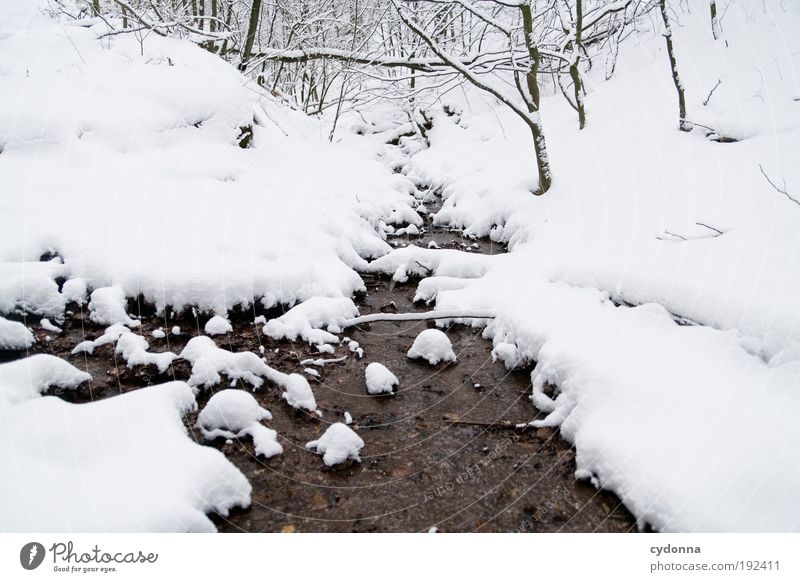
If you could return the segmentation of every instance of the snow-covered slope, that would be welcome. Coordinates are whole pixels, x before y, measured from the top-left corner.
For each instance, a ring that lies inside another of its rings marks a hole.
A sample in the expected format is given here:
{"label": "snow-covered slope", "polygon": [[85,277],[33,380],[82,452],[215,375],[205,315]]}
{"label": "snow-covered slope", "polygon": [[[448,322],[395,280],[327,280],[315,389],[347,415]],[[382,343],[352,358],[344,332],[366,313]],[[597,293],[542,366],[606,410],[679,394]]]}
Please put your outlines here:
{"label": "snow-covered slope", "polygon": [[[456,117],[439,113],[430,134],[431,147],[413,156],[404,169],[414,180],[442,188],[447,201],[435,219],[510,243],[511,254],[493,257],[483,272],[475,270],[475,257],[453,258],[428,249],[396,251],[373,264],[388,273],[417,259],[437,276],[422,281],[419,296],[436,299],[436,309],[494,309],[499,317],[485,330],[508,365],[536,361],[534,401],[578,448],[578,473],[616,491],[638,518],[662,530],[788,531],[800,529],[800,430],[795,420],[800,412],[800,206],[772,188],[759,169],[800,200],[800,82],[800,11],[796,5],[740,1],[721,7],[723,38],[714,42],[707,21],[707,2],[684,3],[673,30],[688,101],[688,118],[741,141],[726,144],[710,141],[701,127],[689,134],[677,132],[677,102],[662,38],[657,31],[641,34],[621,51],[616,76],[606,83],[599,65],[588,75],[587,128],[579,132],[575,113],[557,96],[543,99],[542,112],[554,177],[553,188],[541,199],[531,195],[536,175],[529,132],[506,110],[482,94],[449,95]],[[543,393],[546,382],[559,388],[554,402]],[[456,284],[450,275],[459,271],[472,278]],[[699,323],[706,327],[679,326],[674,318]],[[718,79],[723,82],[703,106]]]}
{"label": "snow-covered slope", "polygon": [[[409,205],[414,186],[350,143],[330,144],[322,125],[270,101],[228,64],[190,43],[149,35],[142,46],[130,35],[97,38],[108,30],[94,19],[78,20],[44,14],[48,2],[6,1],[0,31],[0,176],[5,195],[0,198],[0,269],[26,282],[28,307],[52,316],[64,309],[57,292],[49,292],[38,268],[26,263],[49,251],[64,259],[62,275],[95,288],[118,285],[127,297],[142,295],[160,308],[193,306],[223,314],[233,306],[263,299],[265,304],[292,303],[317,295],[348,296],[363,284],[351,267],[389,250],[380,233],[380,221],[420,221]],[[0,310],[22,302],[0,282]],[[253,127],[252,147],[244,150],[237,145],[244,130]],[[35,288],[43,296],[38,301],[30,295]]]}

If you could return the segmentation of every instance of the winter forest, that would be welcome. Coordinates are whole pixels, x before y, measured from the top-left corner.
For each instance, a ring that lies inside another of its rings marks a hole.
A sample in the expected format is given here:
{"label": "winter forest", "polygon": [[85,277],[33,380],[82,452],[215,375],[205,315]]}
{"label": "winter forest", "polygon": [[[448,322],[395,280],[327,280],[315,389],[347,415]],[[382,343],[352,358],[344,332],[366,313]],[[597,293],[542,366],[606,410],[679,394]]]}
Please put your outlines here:
{"label": "winter forest", "polygon": [[0,532],[797,532],[800,522],[800,3],[780,0],[0,0]]}

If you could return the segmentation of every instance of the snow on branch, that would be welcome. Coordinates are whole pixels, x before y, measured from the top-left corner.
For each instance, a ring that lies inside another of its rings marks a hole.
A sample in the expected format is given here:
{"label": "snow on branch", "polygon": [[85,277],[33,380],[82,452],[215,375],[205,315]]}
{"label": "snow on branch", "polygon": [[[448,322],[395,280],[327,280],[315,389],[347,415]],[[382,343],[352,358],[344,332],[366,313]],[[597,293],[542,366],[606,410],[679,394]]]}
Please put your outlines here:
{"label": "snow on branch", "polygon": [[343,329],[363,324],[381,321],[419,321],[445,319],[492,319],[496,316],[490,311],[463,311],[443,310],[441,311],[436,311],[417,313],[378,313],[367,315],[345,320],[340,324]]}

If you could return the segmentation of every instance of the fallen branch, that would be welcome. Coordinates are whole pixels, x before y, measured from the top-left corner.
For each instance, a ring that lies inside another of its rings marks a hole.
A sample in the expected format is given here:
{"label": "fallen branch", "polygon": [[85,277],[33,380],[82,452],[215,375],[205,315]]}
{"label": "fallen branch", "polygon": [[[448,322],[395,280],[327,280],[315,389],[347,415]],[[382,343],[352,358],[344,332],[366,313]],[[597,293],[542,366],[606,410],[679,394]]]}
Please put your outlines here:
{"label": "fallen branch", "polygon": [[779,188],[770,178],[766,173],[761,164],[759,164],[759,168],[762,174],[770,185],[778,192],[782,194],[795,204],[800,205],[800,201],[792,197],[788,192],[785,180],[785,178],[783,182],[783,189]]}
{"label": "fallen branch", "polygon": [[342,328],[348,328],[367,323],[382,321],[419,321],[445,319],[492,319],[496,316],[491,312],[487,311],[453,311],[444,310],[442,311],[437,311],[414,313],[378,313],[361,316],[343,321],[341,325]]}
{"label": "fallen branch", "polygon": [[724,234],[724,232],[716,228],[704,223],[700,222],[696,222],[695,224],[699,226],[704,227],[717,233],[717,237]]}
{"label": "fallen branch", "polygon": [[716,90],[721,84],[721,80],[718,80],[716,85],[712,89],[705,100],[702,104],[703,106],[707,106],[713,94]]}
{"label": "fallen branch", "polygon": [[446,423],[450,425],[465,426],[474,426],[483,427],[489,429],[500,429],[523,430],[531,427],[530,423],[526,422],[517,422],[506,420],[500,420],[493,422],[467,421],[463,420],[445,420]]}

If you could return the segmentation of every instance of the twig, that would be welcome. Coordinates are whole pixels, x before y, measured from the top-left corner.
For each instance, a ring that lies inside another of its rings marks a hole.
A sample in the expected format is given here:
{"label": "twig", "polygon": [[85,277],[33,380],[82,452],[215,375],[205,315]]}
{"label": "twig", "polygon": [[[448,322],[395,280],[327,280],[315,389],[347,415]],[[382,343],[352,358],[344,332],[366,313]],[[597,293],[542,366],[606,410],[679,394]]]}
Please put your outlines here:
{"label": "twig", "polygon": [[382,321],[418,321],[444,319],[492,319],[496,316],[491,311],[455,311],[443,310],[441,311],[435,311],[416,313],[378,313],[361,316],[343,321],[340,327],[347,328],[367,323]]}
{"label": "twig", "polygon": [[696,222],[695,224],[699,226],[704,227],[717,233],[718,233],[717,236],[723,235],[725,233],[724,232],[714,227],[710,226],[707,224],[700,222]]}
{"label": "twig", "polygon": [[[666,230],[665,229],[664,234],[665,234],[683,241],[687,240],[687,238],[681,235],[676,234]],[[668,240],[658,236],[657,239],[662,240]]]}
{"label": "twig", "polygon": [[718,80],[716,84],[709,93],[706,99],[702,104],[703,106],[707,106],[713,94],[716,90],[721,84],[721,80]]}
{"label": "twig", "polygon": [[796,204],[800,206],[800,201],[794,198],[788,193],[785,178],[783,181],[783,189],[779,188],[770,178],[765,171],[761,164],[759,164],[759,168],[762,174],[771,186],[778,192],[782,194],[791,201]]}

